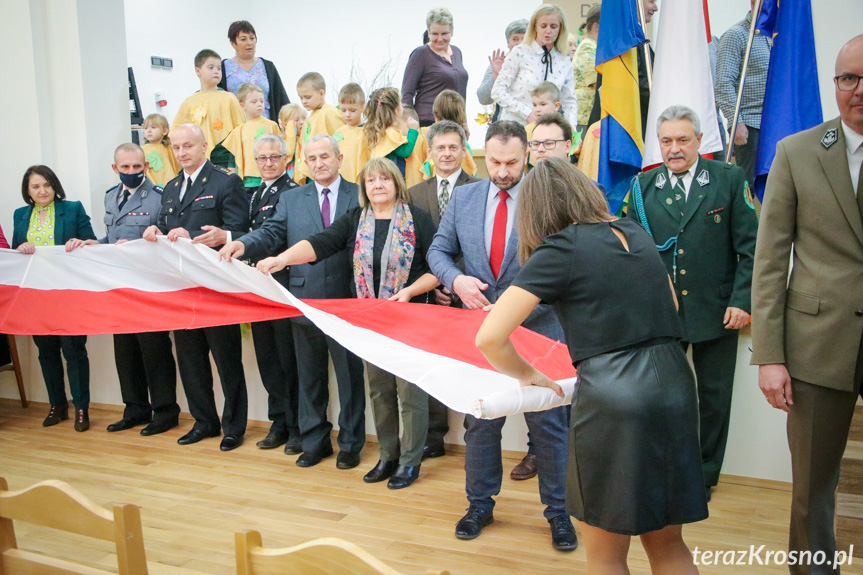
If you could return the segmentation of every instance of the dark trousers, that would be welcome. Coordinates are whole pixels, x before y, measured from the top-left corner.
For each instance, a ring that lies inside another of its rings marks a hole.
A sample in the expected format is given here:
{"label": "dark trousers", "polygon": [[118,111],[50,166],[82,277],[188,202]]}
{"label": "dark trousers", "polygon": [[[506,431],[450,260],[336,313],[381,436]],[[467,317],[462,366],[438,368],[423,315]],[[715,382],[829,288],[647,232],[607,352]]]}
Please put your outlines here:
{"label": "dark trousers", "polygon": [[[839,482],[840,468],[857,399],[860,394],[863,381],[863,348],[858,354],[855,378],[855,391],[849,392],[831,389],[792,379],[792,404],[787,421],[787,432],[792,463],[792,499],[789,540],[789,550],[825,552],[828,559],[832,559],[836,550],[834,526],[836,492]],[[839,568],[826,565],[790,566],[791,575],[832,575],[840,573]]]}
{"label": "dark trousers", "polygon": [[444,404],[432,396],[428,394],[428,431],[426,440],[426,444],[433,449],[444,446],[444,439],[449,430],[448,417],[448,409]]}
{"label": "dark trousers", "polygon": [[225,399],[220,426],[226,435],[243,435],[246,430],[248,401],[242,361],[242,344],[239,324],[187,330],[178,330],[174,332],[180,374],[190,411],[196,421],[195,426],[213,432],[218,431],[220,427],[219,415],[216,409],[213,387],[213,379],[209,356],[211,351],[218,371]]}
{"label": "dark trousers", "polygon": [[297,366],[292,327],[289,318],[252,323],[251,327],[258,368],[264,386],[268,394],[268,417],[272,422],[270,432],[299,437],[298,416],[298,381]]}
{"label": "dark trousers", "polygon": [[733,385],[736,362],[739,332],[735,330],[727,335],[716,339],[695,343],[681,342],[685,352],[691,344],[694,368],[696,375],[699,404],[700,438],[703,471],[705,486],[711,487],[717,485],[725,453],[729,427]]}
{"label": "dark trousers", "polygon": [[[735,146],[734,151],[734,156],[736,164],[742,168],[746,174],[746,179],[752,187],[754,184],[754,177],[757,150],[758,148],[760,129],[747,126],[749,136],[746,144],[742,146]],[[730,139],[733,141],[734,134],[730,134]]]}
{"label": "dark trousers", "polygon": [[[523,413],[532,439],[538,472],[540,500],[547,506],[543,514],[547,520],[566,515],[565,504],[565,493],[568,451],[567,405],[544,411]],[[492,497],[500,493],[503,471],[501,457],[501,431],[505,422],[505,417],[489,420],[478,419],[466,414],[465,451],[466,491],[468,500],[471,506],[479,508],[483,513],[491,513],[495,503]]]}
{"label": "dark trousers", "polygon": [[33,335],[33,339],[39,351],[39,360],[51,405],[64,406],[68,404],[65,388],[64,370],[61,355],[65,356],[72,400],[76,409],[88,409],[90,400],[89,379],[89,362],[86,347],[86,336]]}
{"label": "dark trousers", "polygon": [[299,424],[302,448],[306,452],[315,452],[331,441],[329,435],[333,427],[327,417],[329,394],[328,354],[332,359],[337,381],[340,405],[338,442],[340,450],[359,454],[365,442],[365,386],[362,361],[304,318],[291,319],[296,353],[299,379]]}
{"label": "dark trousers", "polygon": [[131,334],[117,334],[113,335],[115,360],[123,401],[125,405],[124,418],[143,421],[176,422],[181,409],[176,400],[176,368],[169,331]]}

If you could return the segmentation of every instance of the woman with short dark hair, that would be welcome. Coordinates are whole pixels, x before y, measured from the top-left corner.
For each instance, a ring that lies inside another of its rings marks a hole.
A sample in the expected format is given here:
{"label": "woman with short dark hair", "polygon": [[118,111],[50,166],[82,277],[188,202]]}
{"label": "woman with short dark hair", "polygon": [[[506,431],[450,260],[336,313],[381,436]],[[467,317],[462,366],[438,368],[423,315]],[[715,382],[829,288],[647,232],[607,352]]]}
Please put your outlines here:
{"label": "woman with short dark hair", "polygon": [[493,367],[526,385],[546,386],[563,396],[560,386],[525,361],[514,348],[509,336],[541,301],[552,305],[560,318],[578,381],[572,400],[566,506],[579,522],[586,549],[588,573],[625,573],[631,535],[639,535],[654,573],[697,574],[691,554],[682,537],[682,524],[703,520],[708,516],[701,464],[697,394],[694,375],[679,341],[682,335],[673,287],[652,238],[637,223],[611,216],[604,196],[587,177],[561,157],[540,160],[521,183],[517,221],[521,272],[493,307],[477,334],[476,343]]}
{"label": "woman with short dark hair", "polygon": [[[96,239],[89,218],[80,202],[65,200],[66,194],[57,176],[48,166],[34,165],[27,169],[22,180],[22,197],[27,205],[16,210],[13,219],[14,223],[12,247],[22,253],[33,255],[38,248],[45,246],[66,245],[66,251],[71,251],[71,242],[77,239]],[[39,351],[39,359],[51,406],[48,415],[43,422],[44,427],[55,425],[68,418],[68,407],[61,354],[66,360],[66,365],[75,412],[75,431],[86,431],[89,427],[89,362],[86,349],[86,336],[33,335],[33,339]]]}
{"label": "woman with short dark hair", "polygon": [[254,28],[248,21],[242,20],[234,22],[229,26],[228,35],[229,40],[236,54],[233,58],[222,60],[222,79],[218,87],[236,94],[242,85],[248,83],[255,84],[261,88],[265,97],[265,109],[262,115],[267,118],[276,121],[282,107],[290,102],[284,86],[273,62],[256,56],[257,35]]}

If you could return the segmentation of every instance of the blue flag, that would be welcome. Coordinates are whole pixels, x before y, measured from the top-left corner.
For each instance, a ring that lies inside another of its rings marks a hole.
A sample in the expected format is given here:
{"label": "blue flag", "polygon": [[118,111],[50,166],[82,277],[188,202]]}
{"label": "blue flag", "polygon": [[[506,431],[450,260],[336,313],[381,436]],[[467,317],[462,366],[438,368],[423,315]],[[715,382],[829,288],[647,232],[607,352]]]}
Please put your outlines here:
{"label": "blue flag", "polygon": [[819,90],[811,7],[811,0],[765,0],[758,26],[762,33],[772,34],[774,41],[770,59],[755,170],[755,191],[759,199],[763,201],[764,188],[778,142],[788,136],[820,124],[823,120]]}
{"label": "blue flag", "polygon": [[630,180],[640,171],[643,152],[643,144],[637,57],[636,51],[645,39],[638,17],[636,0],[616,0],[603,6],[600,31],[597,42],[596,68],[602,75],[602,86],[600,95],[601,111],[601,127],[598,181],[605,187],[610,210],[612,214],[619,211],[628,190]]}

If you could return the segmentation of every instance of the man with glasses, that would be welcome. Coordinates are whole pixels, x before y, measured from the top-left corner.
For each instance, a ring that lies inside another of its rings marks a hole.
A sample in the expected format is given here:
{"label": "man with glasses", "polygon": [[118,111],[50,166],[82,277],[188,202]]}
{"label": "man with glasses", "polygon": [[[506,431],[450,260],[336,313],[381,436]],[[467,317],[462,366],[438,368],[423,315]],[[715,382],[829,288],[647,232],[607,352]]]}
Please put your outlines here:
{"label": "man with glasses", "polygon": [[530,151],[530,165],[536,165],[538,161],[548,157],[559,157],[568,160],[570,151],[572,147],[572,127],[560,113],[550,113],[540,117],[536,122],[531,141],[528,144]]}
{"label": "man with glasses", "polygon": [[[863,34],[847,42],[836,57],[834,85],[840,117],[779,141],[767,183],[756,250],[753,283],[752,364],[759,366],[759,385],[770,405],[787,413],[787,431],[792,464],[792,497],[789,550],[834,556],[836,545],[834,530],[835,500],[840,465],[863,376],[863,181]],[[839,573],[829,565],[792,565],[791,574]]]}

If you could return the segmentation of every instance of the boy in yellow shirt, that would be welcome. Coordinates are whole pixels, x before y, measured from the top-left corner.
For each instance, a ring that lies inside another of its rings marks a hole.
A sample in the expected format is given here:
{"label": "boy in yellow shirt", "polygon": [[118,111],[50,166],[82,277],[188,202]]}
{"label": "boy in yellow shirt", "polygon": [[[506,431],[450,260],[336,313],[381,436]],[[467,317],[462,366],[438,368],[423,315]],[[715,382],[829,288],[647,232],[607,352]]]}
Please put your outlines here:
{"label": "boy in yellow shirt", "polygon": [[357,165],[357,157],[363,138],[362,117],[366,102],[365,94],[360,86],[355,83],[349,83],[342,87],[339,93],[339,111],[344,124],[332,135],[339,142],[339,146],[344,158],[340,171],[341,176],[346,180],[355,183],[359,173],[360,169]]}
{"label": "boy in yellow shirt", "polygon": [[[303,147],[314,136],[322,134],[333,135],[344,123],[338,109],[334,106],[325,103],[326,84],[322,75],[316,72],[308,72],[301,77],[297,84],[297,92],[302,105],[309,113],[304,127],[302,141]],[[297,169],[301,179],[311,177],[303,158]]]}
{"label": "boy in yellow shirt", "polygon": [[245,123],[237,127],[227,136],[222,145],[233,157],[233,161],[229,163],[229,169],[235,169],[236,173],[243,179],[244,186],[253,190],[261,185],[261,175],[254,156],[254,144],[258,137],[265,134],[271,134],[281,136],[278,124],[264,117],[265,99],[262,89],[255,84],[247,83],[239,88],[237,95],[246,117]]}
{"label": "boy in yellow shirt", "polygon": [[195,71],[200,80],[201,89],[186,99],[181,105],[173,121],[172,130],[181,124],[190,123],[198,125],[204,133],[207,143],[207,157],[215,164],[227,167],[229,160],[229,155],[225,149],[217,147],[233,129],[244,122],[244,115],[237,99],[232,93],[217,88],[222,76],[221,57],[214,50],[204,49],[195,56]]}

